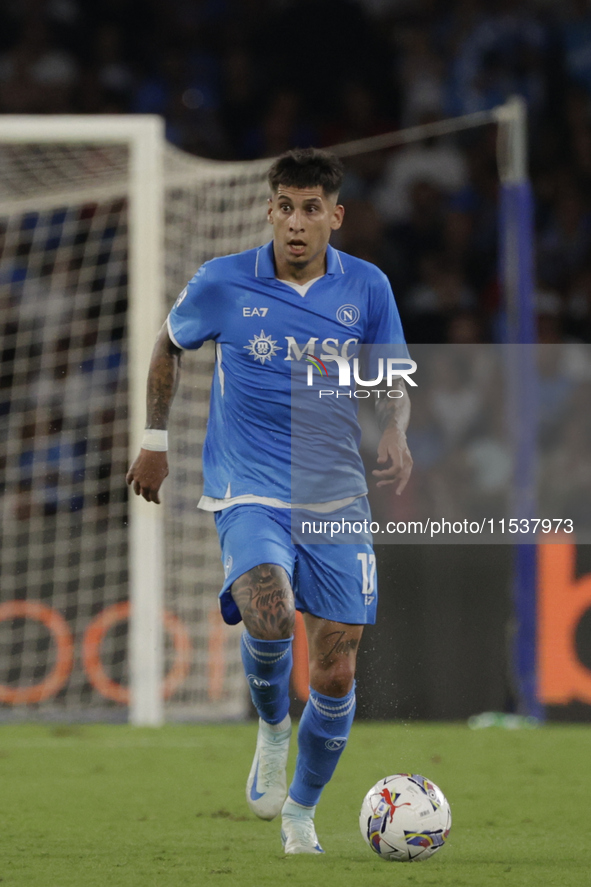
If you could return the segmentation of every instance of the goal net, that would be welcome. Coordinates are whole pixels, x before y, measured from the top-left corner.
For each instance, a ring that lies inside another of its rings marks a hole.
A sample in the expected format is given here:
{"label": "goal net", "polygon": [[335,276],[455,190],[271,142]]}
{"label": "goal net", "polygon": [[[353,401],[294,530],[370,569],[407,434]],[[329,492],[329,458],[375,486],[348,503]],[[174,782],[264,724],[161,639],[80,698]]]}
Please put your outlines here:
{"label": "goal net", "polygon": [[[0,718],[126,718],[129,699],[129,510],[125,474],[130,460],[130,339],[129,330],[130,248],[142,219],[130,214],[132,143],[101,136],[99,120],[85,139],[70,136],[57,119],[51,133],[38,138],[24,126],[22,135],[0,131],[0,297],[2,301],[0,401],[1,468],[0,631]],[[166,716],[177,719],[242,717],[247,697],[240,661],[237,631],[222,626],[216,600],[223,575],[212,517],[196,509],[201,480],[201,449],[206,425],[213,354],[208,347],[186,355],[171,428],[171,470],[164,497],[165,566],[163,636]],[[161,323],[175,298],[202,262],[214,256],[256,246],[265,241],[266,163],[216,164],[190,157],[167,145],[163,156],[165,272],[156,312]],[[150,293],[141,291],[136,278],[135,315],[141,319],[150,311]],[[149,329],[135,331],[150,351],[155,337]]]}
{"label": "goal net", "polygon": [[[201,264],[209,258],[258,246],[269,238],[265,209],[269,160],[223,164],[189,156],[166,144],[156,130],[143,143],[139,117],[113,118],[4,118],[0,125],[0,341],[2,357],[0,375],[0,718],[131,719],[134,723],[243,717],[249,702],[238,650],[240,629],[224,626],[218,613],[217,596],[223,576],[213,520],[196,507],[201,487],[201,449],[206,427],[214,354],[211,346],[186,354],[171,421],[169,475],[160,509],[128,494],[124,474],[137,448],[145,417],[144,395],[147,364],[156,332],[177,296]],[[436,134],[428,127],[341,147],[344,157]],[[490,114],[438,124],[441,133],[493,121]]]}

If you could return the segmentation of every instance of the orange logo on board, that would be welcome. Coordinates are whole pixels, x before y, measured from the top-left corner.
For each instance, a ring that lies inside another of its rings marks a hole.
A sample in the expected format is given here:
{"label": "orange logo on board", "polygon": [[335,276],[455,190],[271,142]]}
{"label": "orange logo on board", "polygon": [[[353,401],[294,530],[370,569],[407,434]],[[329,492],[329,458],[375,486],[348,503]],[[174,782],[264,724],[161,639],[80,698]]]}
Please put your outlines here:
{"label": "orange logo on board", "polygon": [[583,615],[591,606],[591,573],[575,579],[576,549],[575,544],[548,544],[539,546],[538,642],[539,697],[543,703],[553,705],[569,704],[572,700],[591,704],[591,672],[578,658],[576,647],[576,629]]}

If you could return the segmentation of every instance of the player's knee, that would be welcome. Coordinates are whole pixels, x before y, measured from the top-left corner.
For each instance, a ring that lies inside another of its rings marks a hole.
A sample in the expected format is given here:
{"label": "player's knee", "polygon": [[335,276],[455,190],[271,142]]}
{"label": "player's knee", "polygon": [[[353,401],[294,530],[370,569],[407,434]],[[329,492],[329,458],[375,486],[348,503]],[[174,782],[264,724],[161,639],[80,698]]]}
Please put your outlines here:
{"label": "player's knee", "polygon": [[294,597],[287,572],[278,565],[263,563],[251,569],[237,579],[232,586],[232,596],[240,611],[246,629],[253,638],[272,641],[286,639],[293,635],[295,624],[295,610]]}
{"label": "player's knee", "polygon": [[254,601],[241,612],[245,626],[251,636],[258,639],[272,641],[291,638],[294,633],[295,625],[295,608],[291,589],[283,595],[277,590],[274,594],[269,596],[269,600],[263,595],[260,600]]}
{"label": "player's knee", "polygon": [[286,605],[280,612],[269,613],[263,610],[244,612],[243,617],[244,625],[251,636],[260,640],[266,640],[270,641],[288,639],[293,635],[295,626],[295,610]]}
{"label": "player's knee", "polygon": [[324,668],[322,661],[310,664],[310,683],[314,690],[327,696],[335,698],[340,698],[345,696],[352,690],[355,674],[354,664],[344,657]]}

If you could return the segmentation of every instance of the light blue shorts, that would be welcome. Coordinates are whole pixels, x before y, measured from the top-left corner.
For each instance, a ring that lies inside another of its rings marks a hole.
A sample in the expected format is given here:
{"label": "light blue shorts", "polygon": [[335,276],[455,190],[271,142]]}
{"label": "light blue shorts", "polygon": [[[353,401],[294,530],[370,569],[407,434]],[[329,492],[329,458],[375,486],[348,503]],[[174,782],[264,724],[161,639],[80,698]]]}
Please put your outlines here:
{"label": "light blue shorts", "polygon": [[[376,561],[371,542],[354,542],[346,544],[293,544],[290,509],[280,509],[258,504],[240,504],[215,513],[216,525],[222,550],[225,580],[220,596],[221,613],[226,623],[235,624],[241,621],[240,613],[232,597],[230,589],[233,582],[253,567],[266,563],[276,564],[284,568],[290,578],[297,609],[324,619],[350,624],[373,624],[376,617],[377,593]],[[367,498],[362,496],[346,509],[315,517],[330,518],[337,514],[351,520],[370,519]]]}

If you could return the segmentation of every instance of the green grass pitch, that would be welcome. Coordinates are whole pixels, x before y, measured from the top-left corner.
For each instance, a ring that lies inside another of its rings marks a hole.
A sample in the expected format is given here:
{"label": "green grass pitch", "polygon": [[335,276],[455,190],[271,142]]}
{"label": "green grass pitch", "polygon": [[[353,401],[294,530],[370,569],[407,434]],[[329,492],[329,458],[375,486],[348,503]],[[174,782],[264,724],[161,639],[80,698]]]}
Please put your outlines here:
{"label": "green grass pitch", "polygon": [[[472,731],[463,725],[364,723],[356,723],[334,779],[326,789],[316,817],[318,835],[327,853],[321,857],[283,857],[279,837],[279,821],[259,822],[246,807],[244,788],[255,744],[256,724],[169,726],[156,730],[108,726],[0,726],[0,886],[29,885],[40,887],[171,887],[217,885],[293,887],[422,887],[486,887],[500,884],[518,887],[580,887],[591,883],[591,730],[583,726],[553,726],[514,732],[496,730]],[[360,836],[357,819],[362,797],[376,780],[399,770],[423,773],[442,787],[452,806],[453,822],[449,843],[431,859],[418,864],[385,863],[369,850]]]}

